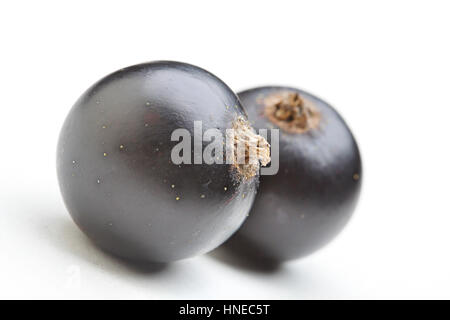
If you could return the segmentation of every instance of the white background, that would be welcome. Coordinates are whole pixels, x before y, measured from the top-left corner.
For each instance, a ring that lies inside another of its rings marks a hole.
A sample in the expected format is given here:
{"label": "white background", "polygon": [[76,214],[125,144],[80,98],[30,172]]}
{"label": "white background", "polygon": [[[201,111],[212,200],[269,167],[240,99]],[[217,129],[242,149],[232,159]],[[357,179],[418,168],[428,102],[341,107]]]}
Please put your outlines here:
{"label": "white background", "polygon": [[[449,125],[450,121],[450,5],[445,1],[232,1],[158,1],[116,1],[11,1],[0,4],[0,87],[1,119],[0,134],[1,170],[0,197],[0,298],[300,298],[450,298]],[[310,257],[289,263],[275,272],[257,272],[208,255],[179,262],[160,270],[147,270],[123,264],[92,246],[72,222],[62,202],[57,185],[55,167],[56,142],[61,125],[71,106],[88,86],[110,72],[129,65],[159,59],[178,60],[198,65],[216,74],[236,91],[262,84],[285,84],[303,88],[324,98],[339,110],[350,125],[360,145],[364,163],[363,193],[353,219],[342,234],[329,246]]]}

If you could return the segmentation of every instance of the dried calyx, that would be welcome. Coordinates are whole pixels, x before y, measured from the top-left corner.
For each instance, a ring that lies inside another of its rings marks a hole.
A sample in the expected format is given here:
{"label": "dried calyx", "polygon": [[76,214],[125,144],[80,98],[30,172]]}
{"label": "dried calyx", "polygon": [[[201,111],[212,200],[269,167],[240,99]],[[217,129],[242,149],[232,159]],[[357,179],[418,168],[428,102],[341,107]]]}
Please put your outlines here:
{"label": "dried calyx", "polygon": [[260,165],[265,166],[270,162],[270,146],[265,138],[255,133],[255,132],[247,120],[242,117],[238,117],[233,124],[232,149],[233,149],[231,153],[232,157],[231,161],[233,166],[244,179],[249,179],[257,175],[260,167]]}
{"label": "dried calyx", "polygon": [[303,133],[307,131],[318,127],[320,119],[320,114],[311,102],[308,101],[301,97],[297,92],[285,91],[281,92],[275,93],[266,97],[263,102],[265,107],[264,112],[266,117],[284,131],[292,133]]}

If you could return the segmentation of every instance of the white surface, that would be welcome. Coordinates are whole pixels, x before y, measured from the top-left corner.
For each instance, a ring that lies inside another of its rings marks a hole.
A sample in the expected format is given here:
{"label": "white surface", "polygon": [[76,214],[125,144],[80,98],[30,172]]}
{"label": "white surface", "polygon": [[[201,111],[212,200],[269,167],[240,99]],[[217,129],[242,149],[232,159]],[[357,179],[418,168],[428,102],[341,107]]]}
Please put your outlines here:
{"label": "white surface", "polygon": [[[443,1],[321,1],[299,2],[189,1],[151,3],[147,1],[101,2],[16,1],[2,3],[0,10],[1,165],[0,202],[0,298],[450,298],[449,124],[450,120],[450,3]],[[301,87],[326,99],[342,113],[356,135],[364,159],[364,182],[362,198],[353,219],[344,232],[327,248],[305,259],[287,264],[277,272],[257,272],[237,267],[208,255],[179,262],[157,272],[134,269],[104,254],[91,245],[71,221],[60,197],[55,174],[55,152],[58,133],[69,108],[87,87],[103,76],[124,66],[157,59],[181,60],[201,66],[214,73],[236,90],[264,84],[284,84]]]}

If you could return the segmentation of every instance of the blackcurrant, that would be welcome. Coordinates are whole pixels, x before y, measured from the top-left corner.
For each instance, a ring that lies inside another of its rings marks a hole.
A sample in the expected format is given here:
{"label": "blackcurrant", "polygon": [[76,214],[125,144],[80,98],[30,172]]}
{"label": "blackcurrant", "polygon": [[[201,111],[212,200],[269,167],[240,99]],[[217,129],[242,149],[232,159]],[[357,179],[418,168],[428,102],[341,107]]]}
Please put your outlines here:
{"label": "blackcurrant", "polygon": [[[238,94],[252,124],[255,129],[279,128],[279,172],[275,175],[261,176],[259,189],[249,216],[237,233],[230,240],[226,247],[249,256],[278,262],[298,258],[312,253],[331,241],[345,226],[353,212],[359,196],[362,179],[362,168],[359,150],[352,133],[340,115],[327,103],[313,95],[295,88],[270,86],[251,89]],[[272,153],[274,150],[274,141],[272,141]],[[272,155],[272,162],[276,158]]]}
{"label": "blackcurrant", "polygon": [[[57,149],[57,169],[61,191],[66,205],[73,219],[85,234],[103,249],[124,258],[152,262],[166,262],[189,257],[210,251],[227,239],[241,224],[247,216],[255,195],[258,176],[259,163],[206,163],[202,158],[202,150],[209,144],[201,138],[208,129],[214,129],[225,136],[227,129],[237,129],[236,139],[258,141],[261,152],[268,152],[268,146],[264,139],[255,135],[248,125],[245,113],[237,97],[227,85],[211,73],[189,64],[167,61],[140,64],[122,69],[107,76],[90,87],[73,106],[62,128]],[[183,133],[189,133],[188,146],[195,145],[195,139],[200,138],[200,150],[176,148]],[[177,129],[184,130],[179,134],[173,136]],[[184,161],[173,160],[174,154]],[[223,156],[219,153],[211,156],[219,158]]]}

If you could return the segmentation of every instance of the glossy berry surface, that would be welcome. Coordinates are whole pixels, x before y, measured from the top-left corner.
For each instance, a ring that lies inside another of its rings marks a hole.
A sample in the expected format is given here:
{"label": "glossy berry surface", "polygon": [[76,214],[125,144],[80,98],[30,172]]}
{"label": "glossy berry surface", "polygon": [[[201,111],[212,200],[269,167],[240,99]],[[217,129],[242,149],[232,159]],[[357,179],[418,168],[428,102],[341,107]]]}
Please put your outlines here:
{"label": "glossy berry surface", "polygon": [[57,169],[61,191],[67,208],[75,222],[87,236],[103,249],[124,258],[149,262],[166,262],[189,257],[210,251],[227,239],[241,224],[248,213],[255,194],[257,177],[243,180],[229,164],[174,164],[171,160],[171,150],[179,141],[171,141],[171,134],[177,128],[187,129],[194,137],[194,121],[201,121],[204,131],[214,127],[222,132],[232,126],[237,117],[247,118],[236,95],[219,79],[205,70],[185,63],[161,61],[132,66],[110,74],[93,85],[79,98],[67,117],[60,134],[57,153]]}
{"label": "glossy berry surface", "polygon": [[255,129],[279,128],[279,173],[271,176],[261,176],[259,189],[249,216],[237,233],[231,238],[226,247],[249,256],[277,262],[298,258],[310,254],[327,244],[342,230],[349,220],[355,208],[360,193],[362,169],[359,150],[351,131],[338,113],[326,102],[302,90],[285,87],[260,87],[240,92],[238,96],[247,112],[250,122]]}

